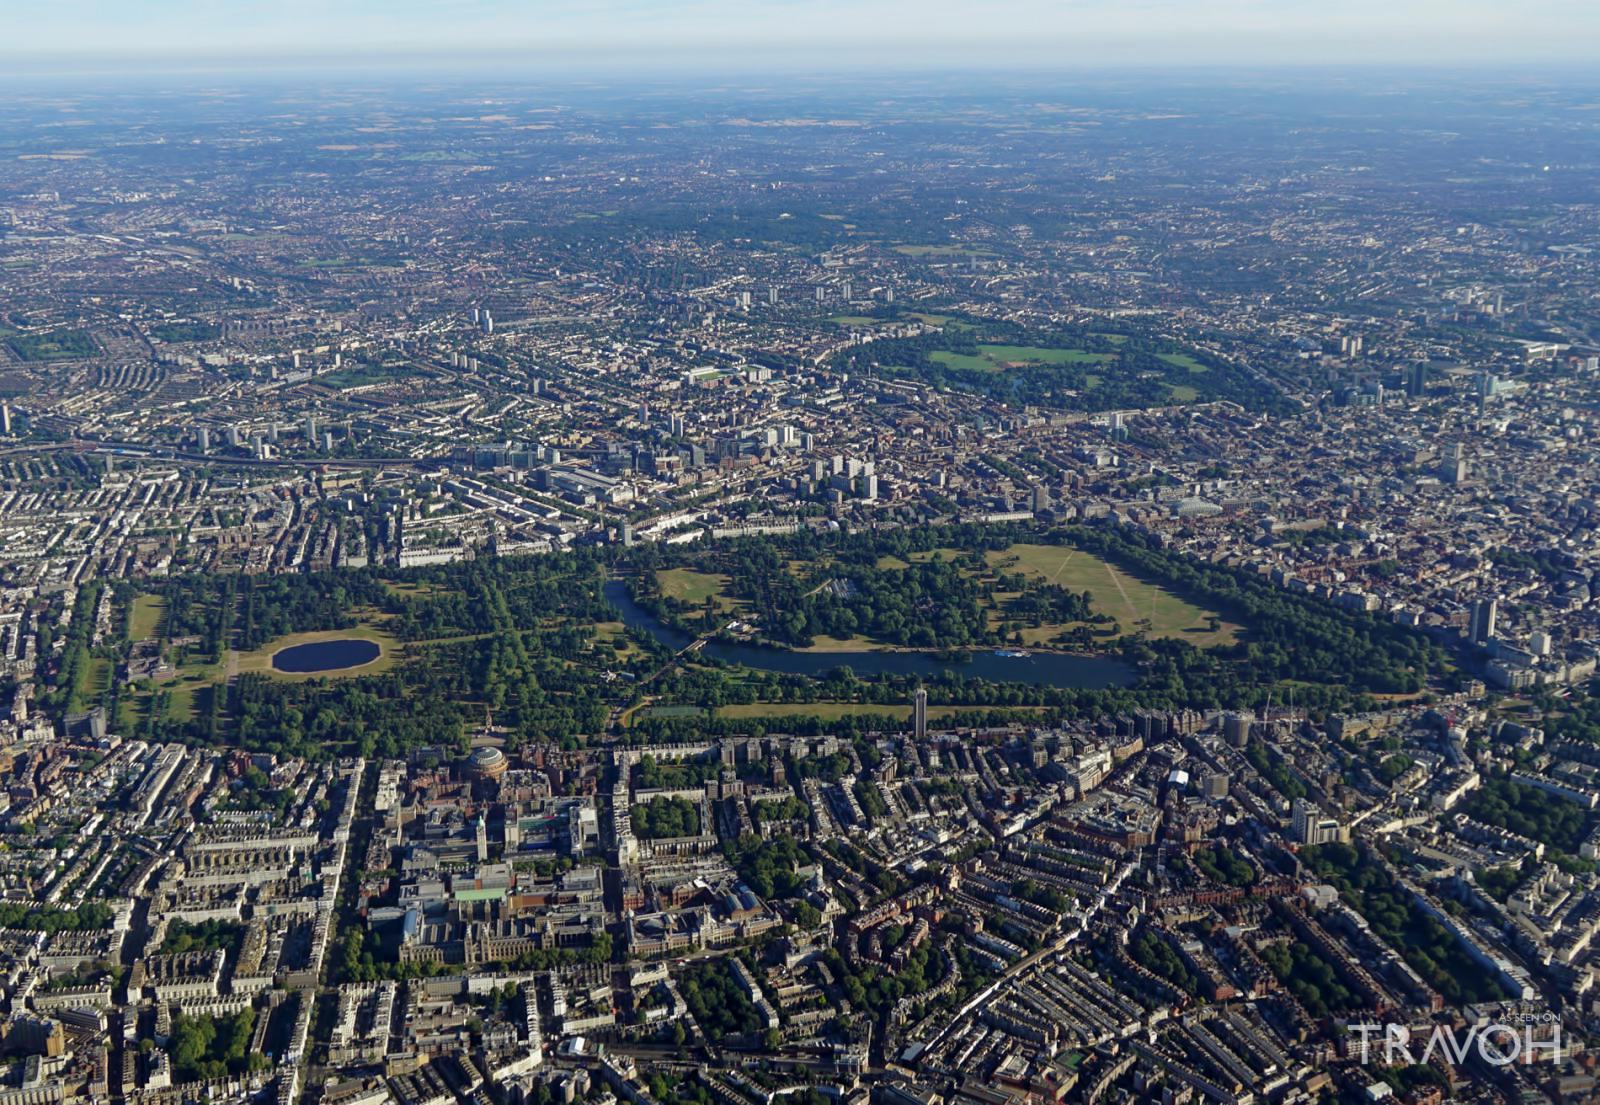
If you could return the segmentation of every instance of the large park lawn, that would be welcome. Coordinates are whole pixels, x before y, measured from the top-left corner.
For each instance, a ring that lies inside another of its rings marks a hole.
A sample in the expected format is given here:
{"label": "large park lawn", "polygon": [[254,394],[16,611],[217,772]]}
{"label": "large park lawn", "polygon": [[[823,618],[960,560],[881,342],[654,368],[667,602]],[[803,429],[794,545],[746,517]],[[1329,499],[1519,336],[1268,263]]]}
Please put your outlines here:
{"label": "large park lawn", "polygon": [[1008,364],[1025,363],[1064,364],[1087,363],[1102,363],[1113,358],[1116,354],[1091,352],[1080,349],[998,344],[979,344],[977,355],[957,353],[943,350],[932,353],[931,358],[950,367],[995,372],[1002,371]]}
{"label": "large park lawn", "polygon": [[708,599],[713,601],[718,611],[726,613],[737,611],[744,605],[741,601],[730,597],[724,593],[730,579],[724,574],[702,572],[687,568],[676,568],[657,571],[657,581],[663,596],[691,607],[703,607]]}
{"label": "large park lawn", "polygon": [[1159,584],[1147,582],[1106,561],[1069,545],[1018,544],[1001,551],[991,551],[986,554],[989,564],[998,569],[1023,572],[1062,585],[1074,591],[1090,591],[1094,609],[1116,618],[1125,633],[1144,629],[1149,636],[1183,639],[1201,648],[1234,643],[1242,627],[1222,619],[1217,629],[1211,629],[1209,619],[1215,613],[1197,606]]}

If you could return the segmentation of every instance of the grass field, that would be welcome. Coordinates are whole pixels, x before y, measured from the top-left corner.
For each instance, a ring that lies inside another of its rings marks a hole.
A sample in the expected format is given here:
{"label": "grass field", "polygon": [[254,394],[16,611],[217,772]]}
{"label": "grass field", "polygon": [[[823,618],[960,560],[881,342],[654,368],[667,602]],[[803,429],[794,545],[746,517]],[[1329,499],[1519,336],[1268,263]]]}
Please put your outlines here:
{"label": "grass field", "polygon": [[1208,372],[1210,368],[1187,354],[1157,354],[1159,359],[1175,367],[1183,368],[1192,373],[1201,374]]}
{"label": "grass field", "polygon": [[692,607],[703,607],[708,599],[713,600],[718,611],[731,612],[740,609],[743,604],[739,601],[725,596],[723,592],[729,581],[727,576],[719,573],[706,573],[684,568],[657,571],[657,581],[664,597],[677,600]]}
{"label": "grass field", "polygon": [[218,686],[224,678],[225,670],[222,664],[192,662],[182,666],[175,677],[162,681],[154,690],[143,690],[124,695],[119,704],[119,714],[129,717],[143,717],[150,711],[156,693],[164,693],[168,696],[161,715],[165,719],[178,722],[186,722],[194,719],[197,709],[196,696]]}
{"label": "grass field", "polygon": [[409,598],[423,598],[434,597],[448,592],[449,589],[433,583],[407,582],[403,583],[385,580],[382,585],[392,593]]}
{"label": "grass field", "polygon": [[895,647],[861,636],[844,639],[823,635],[815,635],[812,639],[812,645],[794,650],[801,652],[866,652],[891,649]]}
{"label": "grass field", "polygon": [[334,372],[317,378],[316,383],[329,388],[340,389],[395,382],[414,374],[416,370],[409,366],[373,366],[371,367],[355,367]]}
{"label": "grass field", "polygon": [[78,669],[77,678],[68,701],[68,709],[73,712],[86,709],[95,704],[110,690],[115,672],[114,661],[101,657],[91,657],[88,662]]}
{"label": "grass field", "polygon": [[980,344],[978,355],[963,354],[940,350],[931,354],[932,359],[951,367],[998,373],[1005,370],[1006,365],[1016,363],[1079,364],[1087,363],[1100,364],[1112,358],[1114,354],[1089,352],[1081,349],[1068,349],[1031,346]]}
{"label": "grass field", "polygon": [[207,678],[183,679],[167,688],[170,694],[163,714],[167,719],[180,722],[192,721],[197,715],[196,695],[209,688],[213,688],[218,684]]}
{"label": "grass field", "polygon": [[[1046,622],[1038,626],[1019,624],[1015,632],[1020,634],[1022,644],[1028,647],[1061,647],[1057,639],[1080,623],[1073,622],[1059,623]],[[998,592],[993,593],[993,606],[987,610],[986,621],[989,629],[997,629],[1009,621],[1015,624],[1019,621],[1008,612],[1008,604],[1018,596],[1017,592]],[[1090,626],[1091,631],[1099,631],[1099,635],[1105,636],[1104,627]]]}
{"label": "grass field", "polygon": [[931,561],[936,555],[946,562],[952,561],[961,555],[961,550],[949,547],[941,547],[936,549],[914,552],[908,555],[911,561],[919,562]]}
{"label": "grass field", "polygon": [[[602,655],[615,656],[618,663],[625,662],[640,654],[641,650],[627,637],[624,623],[617,621],[595,623],[595,647]],[[625,648],[620,650],[614,646],[619,639],[625,642]]]}
{"label": "grass field", "polygon": [[158,635],[165,610],[164,599],[156,595],[142,594],[135,597],[129,616],[129,637],[135,641],[152,640]]}
{"label": "grass field", "polygon": [[[376,674],[391,669],[402,646],[396,638],[377,626],[369,623],[361,623],[351,628],[290,634],[276,639],[255,650],[237,653],[236,667],[239,673],[260,672],[281,680],[296,681],[318,678]],[[312,673],[284,673],[272,668],[272,656],[280,650],[300,645],[345,639],[367,640],[378,644],[382,650],[377,658],[366,664],[330,672]]]}
{"label": "grass field", "polygon": [[1215,614],[1191,603],[1158,584],[1146,582],[1101,559],[1070,546],[1021,544],[985,554],[991,566],[1022,571],[1078,591],[1088,590],[1092,593],[1094,609],[1116,618],[1125,633],[1143,629],[1152,637],[1179,638],[1202,648],[1234,643],[1242,627],[1224,620],[1212,631],[1208,619]]}

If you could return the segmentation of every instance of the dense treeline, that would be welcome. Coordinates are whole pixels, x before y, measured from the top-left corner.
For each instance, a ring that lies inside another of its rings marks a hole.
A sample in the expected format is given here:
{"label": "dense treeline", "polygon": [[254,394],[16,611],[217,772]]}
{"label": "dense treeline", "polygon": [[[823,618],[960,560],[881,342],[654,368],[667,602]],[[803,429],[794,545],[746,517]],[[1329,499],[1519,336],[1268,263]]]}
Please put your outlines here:
{"label": "dense treeline", "polygon": [[764,627],[775,638],[804,648],[817,635],[845,638],[861,635],[895,645],[918,647],[969,645],[988,636],[976,585],[953,565],[941,560],[913,563],[902,569],[881,570],[865,565],[851,565],[848,572],[803,596],[796,592],[794,578],[780,565],[743,563],[734,579],[736,595],[751,599]]}
{"label": "dense treeline", "polygon": [[793,837],[780,836],[764,840],[748,834],[735,845],[726,848],[741,876],[752,890],[764,899],[785,899],[797,897],[803,892],[804,882],[797,873],[798,868],[811,863],[811,858]]}
{"label": "dense treeline", "polygon": [[1520,784],[1504,776],[1489,776],[1464,804],[1463,811],[1477,820],[1506,829],[1569,854],[1577,854],[1586,838],[1589,824],[1589,813],[1577,802],[1538,788]]}
{"label": "dense treeline", "polygon": [[720,959],[696,962],[688,968],[679,989],[689,1010],[709,1041],[717,1044],[730,1035],[752,1035],[762,1032],[765,1026],[760,1014],[744,990],[733,976],[732,967]]}
{"label": "dense treeline", "polygon": [[426,640],[546,626],[558,617],[582,624],[608,620],[616,615],[602,596],[602,560],[591,550],[545,556],[491,557],[403,572],[404,589],[391,594],[385,607],[397,616],[392,629],[404,640]]}
{"label": "dense treeline", "polygon": [[287,682],[251,672],[238,677],[232,696],[233,740],[245,748],[316,760],[344,752],[368,756],[394,757],[416,747],[438,746],[464,754],[468,745],[463,727],[468,715],[461,699],[470,696],[471,686],[460,669],[418,665],[405,670],[361,678]]}
{"label": "dense treeline", "polygon": [[[62,649],[62,656],[51,683],[51,689],[40,696],[41,705],[47,709],[60,709],[69,713],[80,711],[91,704],[88,699],[88,684],[92,660],[91,647],[103,585],[93,581],[79,590],[75,599]],[[44,639],[40,640],[40,655],[47,655]]]}
{"label": "dense treeline", "polygon": [[1595,694],[1598,684],[1591,682],[1579,693],[1575,693],[1565,702],[1561,703],[1560,712],[1547,714],[1544,720],[1544,727],[1551,740],[1565,739],[1600,745],[1600,694]]}
{"label": "dense treeline", "polygon": [[1199,991],[1199,982],[1192,974],[1183,960],[1165,939],[1146,926],[1130,942],[1128,951],[1131,958],[1142,967],[1190,995],[1197,995]]}
{"label": "dense treeline", "polygon": [[221,1078],[270,1068],[271,1060],[264,1054],[250,1051],[256,1016],[254,1009],[246,1008],[236,1014],[214,1018],[176,1014],[172,1019],[169,1048],[178,1082]]}
{"label": "dense treeline", "polygon": [[[788,538],[741,542],[714,550],[638,549],[634,559],[646,589],[659,568],[686,565],[727,574],[733,588],[745,577],[775,580],[763,591],[751,587],[748,600],[784,618],[795,608],[795,589],[854,575],[888,557],[903,560],[936,550],[958,550],[951,559],[929,563],[979,567],[984,551],[1003,550],[1019,540],[1057,542],[1080,547],[1246,626],[1236,644],[1201,650],[1186,641],[1133,634],[1114,642],[1115,653],[1140,674],[1131,687],[1096,690],[994,683],[961,677],[957,668],[923,682],[934,704],[989,707],[995,724],[1007,719],[1005,709],[1046,707],[1040,722],[1141,708],[1206,710],[1258,706],[1292,679],[1296,704],[1313,711],[1372,708],[1375,694],[1420,692],[1431,679],[1456,679],[1445,651],[1422,634],[1373,615],[1344,612],[1318,599],[1288,592],[1246,571],[1204,562],[1150,543],[1134,532],[1108,526],[1071,528],[1040,533],[1030,527],[954,526],[831,534],[807,532]],[[820,679],[702,666],[667,672],[654,687],[667,700],[713,707],[758,702],[811,702],[906,703],[919,681],[887,675],[863,680],[844,667]],[[634,739],[649,741],[749,731],[749,719],[651,717],[635,719]],[[899,729],[901,719],[863,714],[825,722],[789,715],[771,723],[787,732],[866,732]],[[813,577],[797,581],[784,564],[808,564]],[[989,723],[982,714],[963,718],[974,726]]]}
{"label": "dense treeline", "polygon": [[[875,964],[866,964],[857,971],[852,963],[830,948],[825,956],[846,997],[854,1007],[864,1009],[880,1019],[887,1016],[902,998],[914,998],[941,980],[944,972],[942,958],[936,957],[932,944],[925,942],[913,950],[898,969],[890,973]],[[902,942],[903,931],[892,925],[886,927],[885,951]]]}
{"label": "dense treeline", "polygon": [[160,950],[160,954],[178,954],[219,949],[230,951],[237,946],[243,937],[244,925],[214,919],[210,919],[193,925],[179,918],[172,921],[166,931]]}
{"label": "dense treeline", "polygon": [[49,906],[37,906],[20,903],[0,903],[0,928],[42,932],[50,934],[61,932],[77,932],[105,929],[110,923],[114,914],[110,907],[100,902],[90,902],[76,907],[68,908]]}
{"label": "dense treeline", "polygon": [[695,804],[682,797],[656,795],[646,803],[631,806],[630,817],[634,833],[640,840],[654,840],[698,835],[701,831],[699,811]]}
{"label": "dense treeline", "polygon": [[238,577],[237,649],[251,651],[282,635],[310,630],[347,628],[356,624],[355,607],[382,607],[390,595],[379,581],[367,573],[321,572],[301,575],[249,576]]}
{"label": "dense treeline", "polygon": [[1195,853],[1194,860],[1196,867],[1212,881],[1236,887],[1250,886],[1257,881],[1257,871],[1243,856],[1224,846],[1218,845],[1209,849],[1203,849]]}
{"label": "dense treeline", "polygon": [[[907,562],[892,550],[900,545],[886,536],[882,541],[841,541],[840,547],[800,553],[774,543],[744,542],[719,551],[708,566],[729,575],[728,594],[745,602],[767,638],[792,647],[806,648],[819,636],[847,639],[858,636],[901,647],[946,648],[1007,643],[1011,626],[1091,620],[1090,596],[1016,572],[991,578],[980,548],[950,560],[941,555]],[[715,631],[721,619],[713,602],[698,608],[662,597],[653,568],[634,579],[634,598],[660,618],[689,631]],[[810,565],[804,577],[790,570],[791,559]],[[988,611],[997,607],[1004,621],[991,628]],[[996,592],[1017,592],[1000,605]],[[906,556],[926,549],[905,549]]]}
{"label": "dense treeline", "polygon": [[1362,1008],[1361,1004],[1340,979],[1335,969],[1309,946],[1298,941],[1266,945],[1261,950],[1261,958],[1290,992],[1313,1017],[1326,1017],[1336,1013],[1352,1012]]}
{"label": "dense treeline", "polygon": [[1445,652],[1418,632],[1372,615],[1343,612],[1314,597],[1292,593],[1255,576],[1159,548],[1110,526],[1104,527],[1071,527],[1053,537],[1126,566],[1138,574],[1167,585],[1199,603],[1235,617],[1247,627],[1246,639],[1220,653],[1239,664],[1241,673],[1249,682],[1264,683],[1295,679],[1337,685],[1370,693],[1413,693],[1421,690],[1430,676],[1442,673],[1447,667]]}
{"label": "dense treeline", "polygon": [[[615,616],[601,596],[601,561],[587,554],[487,559],[383,575],[373,571],[323,572],[272,577],[195,576],[172,579],[163,586],[165,640],[173,663],[218,663],[228,648],[252,650],[291,632],[348,628],[363,618],[379,619],[384,630],[408,642],[385,673],[290,682],[252,673],[240,674],[232,685],[208,679],[193,688],[190,716],[170,708],[175,687],[162,683],[147,689],[148,702],[131,727],[141,737],[211,745],[224,743],[312,759],[340,754],[397,756],[419,746],[462,747],[464,724],[492,715],[514,748],[531,739],[552,739],[575,746],[578,736],[603,729],[610,702],[598,670],[620,667],[616,649],[595,650],[593,624]],[[647,662],[653,653],[645,647],[638,662]]]}
{"label": "dense treeline", "polygon": [[1377,936],[1395,949],[1450,1005],[1504,999],[1506,991],[1478,965],[1442,923],[1423,911],[1379,863],[1347,844],[1328,844],[1306,849],[1299,854],[1308,867],[1320,878],[1334,886],[1347,904],[1361,913]]}

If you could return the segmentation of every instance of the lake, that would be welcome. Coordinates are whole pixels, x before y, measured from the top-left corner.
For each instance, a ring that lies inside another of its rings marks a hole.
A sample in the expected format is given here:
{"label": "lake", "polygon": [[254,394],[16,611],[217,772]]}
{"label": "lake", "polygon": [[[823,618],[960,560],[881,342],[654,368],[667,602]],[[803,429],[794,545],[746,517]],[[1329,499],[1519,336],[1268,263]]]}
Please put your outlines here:
{"label": "lake", "polygon": [[336,671],[366,665],[381,656],[381,647],[375,642],[353,638],[317,642],[288,647],[273,654],[271,661],[274,670],[287,673],[315,673]]}
{"label": "lake", "polygon": [[[701,653],[722,662],[781,673],[821,676],[844,666],[859,674],[885,674],[931,677],[950,672],[968,678],[1082,689],[1102,689],[1132,684],[1137,674],[1129,665],[1112,658],[1071,653],[1034,651],[1023,657],[1002,657],[989,650],[973,651],[971,660],[943,660],[933,653],[907,650],[885,651],[832,651],[804,652],[709,641]],[[665,625],[633,600],[622,580],[611,580],[605,586],[604,595],[620,612],[624,625],[647,632],[658,642],[676,651],[686,647],[695,638]]]}

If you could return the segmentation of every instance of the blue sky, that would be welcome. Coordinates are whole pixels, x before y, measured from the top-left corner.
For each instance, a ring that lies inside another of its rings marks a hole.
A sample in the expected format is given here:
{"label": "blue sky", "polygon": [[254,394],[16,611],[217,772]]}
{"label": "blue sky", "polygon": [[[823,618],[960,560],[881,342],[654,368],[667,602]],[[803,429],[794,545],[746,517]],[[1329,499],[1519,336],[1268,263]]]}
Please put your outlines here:
{"label": "blue sky", "polygon": [[875,65],[890,59],[911,63],[1027,64],[1422,64],[1580,62],[1600,38],[1600,4],[1590,0],[586,0],[42,0],[9,4],[0,56],[47,65],[70,58],[367,57],[518,54],[576,66],[604,57],[662,68],[691,68],[712,64],[755,67],[779,62]]}

